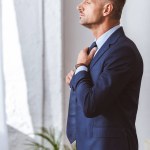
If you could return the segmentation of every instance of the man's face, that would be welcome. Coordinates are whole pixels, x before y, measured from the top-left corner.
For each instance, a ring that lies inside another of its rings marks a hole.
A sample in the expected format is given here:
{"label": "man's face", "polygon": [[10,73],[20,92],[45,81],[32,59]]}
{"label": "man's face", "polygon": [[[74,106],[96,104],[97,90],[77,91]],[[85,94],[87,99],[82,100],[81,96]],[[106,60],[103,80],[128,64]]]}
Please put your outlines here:
{"label": "man's face", "polygon": [[78,10],[80,15],[80,24],[85,26],[89,28],[91,28],[95,25],[100,25],[103,21],[103,14],[105,2],[105,0],[83,0],[77,7]]}

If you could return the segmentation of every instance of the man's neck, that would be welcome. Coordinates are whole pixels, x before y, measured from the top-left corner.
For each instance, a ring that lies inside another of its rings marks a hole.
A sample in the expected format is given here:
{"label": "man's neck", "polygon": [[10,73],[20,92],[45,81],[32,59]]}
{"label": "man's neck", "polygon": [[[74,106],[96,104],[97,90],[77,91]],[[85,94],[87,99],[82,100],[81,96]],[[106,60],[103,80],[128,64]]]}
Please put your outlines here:
{"label": "man's neck", "polygon": [[121,24],[120,23],[118,20],[117,22],[107,23],[96,26],[92,28],[91,29],[93,34],[96,39],[97,39],[106,32],[110,29],[117,25]]}

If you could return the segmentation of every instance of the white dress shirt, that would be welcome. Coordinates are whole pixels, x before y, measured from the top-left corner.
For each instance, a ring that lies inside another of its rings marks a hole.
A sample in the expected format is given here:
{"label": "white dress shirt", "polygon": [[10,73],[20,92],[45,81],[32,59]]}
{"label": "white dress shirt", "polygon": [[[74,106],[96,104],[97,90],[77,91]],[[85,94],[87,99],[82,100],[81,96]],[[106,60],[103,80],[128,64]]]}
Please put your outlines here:
{"label": "white dress shirt", "polygon": [[[95,56],[100,49],[107,40],[116,30],[120,28],[120,25],[116,25],[118,26],[114,26],[114,27],[110,29],[99,37],[97,40],[95,39],[97,46],[97,51],[95,53],[94,58]],[[76,75],[78,72],[85,70],[83,71],[88,71],[88,68],[85,66],[81,66],[77,68],[75,72]]]}

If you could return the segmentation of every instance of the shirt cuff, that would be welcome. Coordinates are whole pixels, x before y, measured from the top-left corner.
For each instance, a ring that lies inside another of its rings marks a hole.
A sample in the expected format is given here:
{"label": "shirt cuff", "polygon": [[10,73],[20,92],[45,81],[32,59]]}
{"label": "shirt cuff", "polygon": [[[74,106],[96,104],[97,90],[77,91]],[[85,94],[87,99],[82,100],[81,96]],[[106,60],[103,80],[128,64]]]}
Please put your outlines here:
{"label": "shirt cuff", "polygon": [[85,66],[81,66],[77,68],[75,72],[75,74],[76,74],[81,71],[88,71],[88,68]]}

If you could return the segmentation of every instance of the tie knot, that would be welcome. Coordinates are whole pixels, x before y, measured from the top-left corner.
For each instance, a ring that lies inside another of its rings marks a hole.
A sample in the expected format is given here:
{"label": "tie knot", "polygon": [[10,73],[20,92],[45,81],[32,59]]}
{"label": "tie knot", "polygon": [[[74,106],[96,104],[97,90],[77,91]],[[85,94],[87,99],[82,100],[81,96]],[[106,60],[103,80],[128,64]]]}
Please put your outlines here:
{"label": "tie knot", "polygon": [[97,47],[97,45],[95,41],[94,41],[89,48],[89,52],[90,51],[95,47]]}

